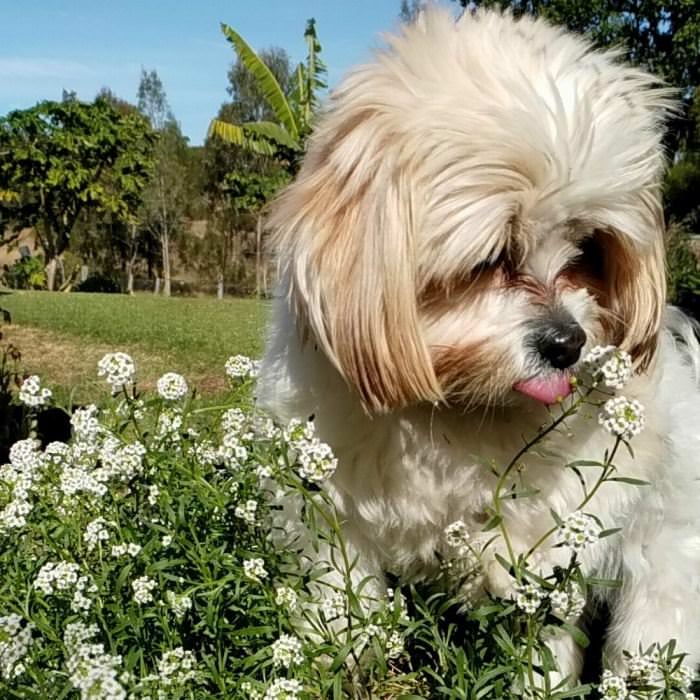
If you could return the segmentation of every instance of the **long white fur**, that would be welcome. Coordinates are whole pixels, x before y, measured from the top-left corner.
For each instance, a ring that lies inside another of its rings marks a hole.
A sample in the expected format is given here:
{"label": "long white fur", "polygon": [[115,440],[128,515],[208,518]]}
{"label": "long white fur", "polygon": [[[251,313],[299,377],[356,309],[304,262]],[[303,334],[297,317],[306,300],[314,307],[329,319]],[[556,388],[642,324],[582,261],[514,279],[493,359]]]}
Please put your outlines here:
{"label": "long white fur", "polygon": [[[621,591],[608,593],[613,615],[605,652],[611,666],[622,666],[622,652],[675,638],[693,665],[700,662],[700,393],[697,388],[700,351],[687,322],[674,310],[662,319],[664,293],[659,181],[663,170],[662,123],[672,105],[668,93],[643,72],[621,64],[613,53],[594,52],[584,40],[541,22],[488,12],[467,13],[457,22],[446,10],[428,9],[416,24],[402,28],[375,60],[351,73],[336,91],[320,121],[299,178],[282,197],[273,216],[282,274],[259,385],[259,401],[283,421],[314,416],[318,436],[332,446],[340,465],[328,488],[343,521],[349,547],[359,555],[357,576],[375,575],[381,587],[385,570],[411,578],[435,576],[444,527],[459,518],[478,534],[496,482],[479,457],[504,465],[547,419],[545,408],[529,399],[515,396],[509,387],[538,365],[525,341],[529,321],[541,313],[525,291],[494,289],[478,295],[468,287],[451,294],[449,285],[494,259],[517,236],[521,270],[539,280],[588,333],[586,349],[611,340],[596,296],[590,289],[556,285],[559,273],[576,257],[576,244],[592,230],[600,228],[631,251],[630,269],[614,272],[631,280],[627,288],[609,279],[620,296],[609,301],[630,349],[639,334],[651,337],[657,351],[623,393],[646,406],[647,428],[634,441],[635,459],[621,451],[616,461],[621,474],[652,482],[648,488],[607,483],[587,507],[609,527],[622,527],[622,532],[593,546],[583,560],[587,572],[624,579]],[[612,438],[585,412],[569,423],[570,432],[548,438],[545,455],[524,457],[527,483],[541,490],[541,497],[504,503],[505,520],[522,552],[552,525],[550,508],[565,516],[577,506],[582,495],[577,477],[562,465],[577,459],[600,459]],[[460,348],[480,347],[494,359],[482,380],[492,383],[486,402],[451,403],[427,359],[440,347]],[[418,300],[430,283],[445,286],[444,309],[425,312]],[[500,566],[487,562],[486,588],[507,595],[509,585]],[[578,655],[563,647],[558,650],[563,673],[578,673]],[[542,568],[561,562],[562,549],[550,548],[543,557]],[[373,391],[372,376],[383,388]]]}

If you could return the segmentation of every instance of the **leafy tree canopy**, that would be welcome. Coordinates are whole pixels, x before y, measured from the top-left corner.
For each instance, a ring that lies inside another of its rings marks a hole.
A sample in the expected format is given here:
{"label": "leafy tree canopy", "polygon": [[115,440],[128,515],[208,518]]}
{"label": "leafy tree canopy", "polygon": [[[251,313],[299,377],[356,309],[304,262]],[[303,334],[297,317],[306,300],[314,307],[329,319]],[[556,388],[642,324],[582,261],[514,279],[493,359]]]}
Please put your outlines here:
{"label": "leafy tree canopy", "polygon": [[0,221],[5,242],[24,227],[34,227],[47,262],[56,258],[67,248],[75,223],[84,210],[90,208],[117,216],[130,216],[149,177],[154,136],[146,120],[137,113],[121,113],[106,100],[98,98],[91,104],[72,99],[62,102],[42,102],[30,109],[14,111],[0,119],[0,191],[6,194],[0,200]]}

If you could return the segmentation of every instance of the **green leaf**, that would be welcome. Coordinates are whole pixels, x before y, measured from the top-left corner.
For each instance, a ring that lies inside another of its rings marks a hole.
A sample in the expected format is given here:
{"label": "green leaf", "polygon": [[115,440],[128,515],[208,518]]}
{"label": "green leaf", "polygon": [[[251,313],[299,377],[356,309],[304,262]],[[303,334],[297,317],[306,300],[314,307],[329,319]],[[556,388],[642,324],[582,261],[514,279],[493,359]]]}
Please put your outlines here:
{"label": "green leaf", "polygon": [[644,480],[628,477],[623,477],[611,477],[606,481],[611,481],[629,484],[639,486],[651,486],[650,482]]}
{"label": "green leaf", "polygon": [[495,514],[486,522],[487,523],[483,526],[482,531],[488,531],[493,529],[499,526],[503,519],[501,515]]}
{"label": "green leaf", "polygon": [[222,23],[221,28],[223,33],[233,46],[240,60],[255,78],[266,102],[270,107],[279,121],[295,141],[299,137],[299,131],[296,117],[276,78],[269,68],[241,36],[228,25]]}

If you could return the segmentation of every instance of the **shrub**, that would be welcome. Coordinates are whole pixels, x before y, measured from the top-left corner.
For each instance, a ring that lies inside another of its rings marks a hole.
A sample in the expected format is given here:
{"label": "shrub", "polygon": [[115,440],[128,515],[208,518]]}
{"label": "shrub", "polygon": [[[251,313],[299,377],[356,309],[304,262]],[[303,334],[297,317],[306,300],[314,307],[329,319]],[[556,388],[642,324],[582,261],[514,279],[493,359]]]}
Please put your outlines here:
{"label": "shrub", "polygon": [[669,301],[683,308],[700,321],[700,262],[691,248],[689,235],[687,231],[680,226],[676,225],[670,228],[667,263],[667,278],[669,290]]}
{"label": "shrub", "polygon": [[42,289],[46,287],[46,274],[43,260],[39,257],[33,256],[26,256],[17,260],[10,266],[6,266],[3,274],[5,282],[8,286],[14,289]]}
{"label": "shrub", "polygon": [[108,293],[121,293],[121,288],[118,282],[107,276],[100,274],[92,274],[83,281],[76,285],[75,290],[77,292]]}
{"label": "shrub", "polygon": [[[100,360],[98,372],[113,388],[113,400],[101,409],[88,405],[73,412],[71,442],[53,442],[43,449],[32,437],[16,443],[0,473],[0,688],[3,698],[335,698],[586,698],[594,690],[591,685],[551,688],[545,672],[554,665],[543,640],[567,631],[585,645],[585,634],[568,622],[577,616],[587,589],[607,583],[587,579],[579,569],[579,553],[601,537],[615,535],[585,512],[590,490],[575,513],[556,515],[545,538],[555,535],[570,552],[570,564],[543,578],[529,568],[529,557],[502,559],[514,585],[511,599],[464,593],[479,590],[481,550],[474,547],[461,522],[452,523],[444,533],[448,551],[439,585],[433,588],[399,587],[387,594],[377,592],[371,580],[352,581],[353,562],[340,535],[340,526],[323,486],[336,464],[330,449],[315,437],[312,423],[278,426],[249,404],[255,364],[245,357],[230,358],[225,367],[232,384],[231,400],[222,406],[203,405],[194,398],[182,376],[170,372],[159,379],[155,396],[140,394],[134,384],[135,366],[128,354],[113,353]],[[603,461],[586,463],[599,472],[594,491],[616,477],[613,456],[643,426],[642,408],[626,402],[621,423],[619,397],[606,402],[598,390],[579,386],[573,399],[500,471],[487,529],[508,542],[508,533],[499,514],[504,499],[534,496],[518,493],[510,478],[523,455],[576,411],[604,409],[601,418],[614,434]],[[690,679],[671,643],[642,657],[650,674],[623,679],[608,673],[599,687],[603,697],[615,697],[622,683],[639,698],[683,697]],[[630,369],[625,356],[607,351],[599,357],[598,381],[620,384]],[[36,377],[20,388],[19,399],[33,412],[51,400]],[[304,553],[310,549],[329,554],[326,564],[312,566]],[[289,510],[295,513],[299,531],[285,531]],[[341,574],[333,582],[324,576],[331,566]]]}

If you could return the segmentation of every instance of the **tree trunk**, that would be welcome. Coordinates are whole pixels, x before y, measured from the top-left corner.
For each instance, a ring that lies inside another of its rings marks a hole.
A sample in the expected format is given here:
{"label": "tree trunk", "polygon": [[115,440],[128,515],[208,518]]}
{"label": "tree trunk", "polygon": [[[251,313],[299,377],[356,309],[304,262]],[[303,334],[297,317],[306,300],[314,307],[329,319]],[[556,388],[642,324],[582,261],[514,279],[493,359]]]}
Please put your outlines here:
{"label": "tree trunk", "polygon": [[127,266],[127,274],[126,293],[133,296],[134,290],[134,279],[133,266],[130,261]]}
{"label": "tree trunk", "polygon": [[46,267],[47,287],[48,291],[54,291],[55,286],[57,263],[57,259],[54,257],[47,262]]}
{"label": "tree trunk", "polygon": [[157,295],[160,293],[161,284],[161,280],[160,276],[156,273],[154,284],[154,294]]}
{"label": "tree trunk", "polygon": [[220,271],[217,276],[217,299],[223,299],[224,295],[224,277],[223,272]]}
{"label": "tree trunk", "polygon": [[161,233],[162,258],[163,276],[163,295],[169,297],[171,294],[171,271],[169,249],[169,232],[166,230]]}
{"label": "tree trunk", "polygon": [[262,273],[262,252],[261,248],[262,238],[262,217],[259,213],[257,217],[256,238],[256,296],[261,297]]}

